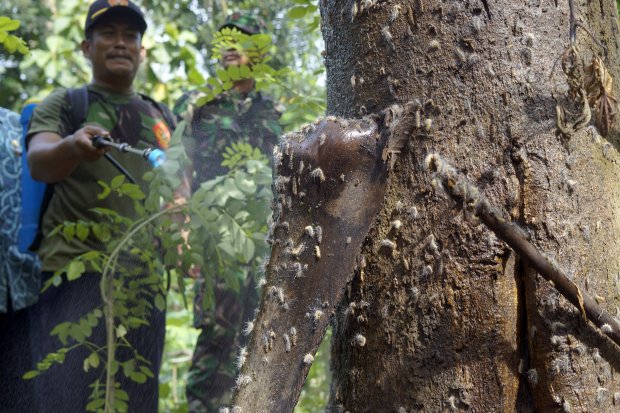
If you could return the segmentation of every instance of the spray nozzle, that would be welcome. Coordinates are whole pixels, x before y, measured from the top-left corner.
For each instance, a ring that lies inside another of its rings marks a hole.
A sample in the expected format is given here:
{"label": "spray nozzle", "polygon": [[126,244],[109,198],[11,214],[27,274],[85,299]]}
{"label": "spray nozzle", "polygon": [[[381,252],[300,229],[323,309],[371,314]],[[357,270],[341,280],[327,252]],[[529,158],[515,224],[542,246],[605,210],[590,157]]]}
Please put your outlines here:
{"label": "spray nozzle", "polygon": [[150,147],[140,150],[132,147],[126,143],[118,143],[108,140],[101,136],[95,136],[92,140],[93,146],[98,148],[107,147],[112,147],[124,153],[129,153],[141,156],[150,163],[152,167],[156,168],[162,165],[166,159],[165,153],[161,150],[156,148]]}

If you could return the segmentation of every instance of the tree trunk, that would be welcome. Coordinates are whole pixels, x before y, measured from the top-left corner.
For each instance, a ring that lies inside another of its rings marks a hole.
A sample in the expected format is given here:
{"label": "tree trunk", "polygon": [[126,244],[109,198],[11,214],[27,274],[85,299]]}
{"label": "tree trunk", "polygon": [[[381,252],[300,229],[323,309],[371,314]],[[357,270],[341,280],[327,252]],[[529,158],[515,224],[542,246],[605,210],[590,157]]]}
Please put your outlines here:
{"label": "tree trunk", "polygon": [[[420,102],[420,127],[411,137],[388,180],[385,203],[363,247],[366,266],[353,280],[351,297],[337,314],[332,356],[334,373],[329,411],[371,412],[454,411],[613,411],[620,402],[620,384],[614,372],[620,368],[619,349],[581,318],[580,313],[487,229],[478,224],[431,183],[433,176],[422,167],[428,153],[439,153],[474,182],[489,199],[529,233],[534,244],[553,259],[609,311],[615,314],[618,305],[619,247],[615,237],[620,229],[620,208],[617,130],[604,140],[593,127],[583,128],[567,140],[556,136],[556,102],[570,107],[566,79],[558,61],[569,44],[569,1],[443,1],[413,0],[409,2],[330,0],[320,2],[325,42],[329,114],[349,118],[379,111],[395,103]],[[593,55],[602,55],[618,89],[618,18],[615,3],[609,0],[575,2],[578,18],[607,49],[606,54],[582,28],[577,31],[576,47],[587,64]],[[386,239],[396,243],[393,253],[381,247]],[[365,346],[350,345],[363,336]]]}
{"label": "tree trunk", "polygon": [[[620,248],[614,237],[620,229],[618,131],[614,127],[605,139],[592,127],[585,127],[590,111],[578,62],[600,55],[615,79],[608,88],[618,89],[618,13],[612,0],[575,1],[576,19],[571,18],[568,1],[440,1],[321,0],[322,28],[326,44],[328,112],[341,118],[368,118],[352,122],[330,118],[284,140],[277,160],[275,226],[271,236],[273,245],[262,302],[238,382],[233,412],[291,412],[330,315],[334,318],[330,412],[419,412],[454,411],[494,412],[565,411],[609,412],[620,408],[620,384],[614,373],[620,369],[620,349],[582,317],[582,313],[473,216],[466,205],[457,205],[444,191],[440,180],[423,166],[430,153],[449,161],[508,219],[520,224],[530,241],[610,313],[617,314],[619,304]],[[601,100],[593,102],[598,126],[611,119],[617,105],[606,88],[612,111],[601,118]],[[316,232],[317,224],[325,230],[324,243]],[[560,108],[581,109],[574,114],[555,109]]]}

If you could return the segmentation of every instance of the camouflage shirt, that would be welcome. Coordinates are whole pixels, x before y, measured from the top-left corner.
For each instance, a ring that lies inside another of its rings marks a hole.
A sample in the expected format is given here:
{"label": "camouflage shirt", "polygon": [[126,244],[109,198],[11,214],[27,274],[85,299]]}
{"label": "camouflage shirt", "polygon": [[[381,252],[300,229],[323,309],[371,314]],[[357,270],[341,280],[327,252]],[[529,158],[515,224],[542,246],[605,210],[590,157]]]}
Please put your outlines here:
{"label": "camouflage shirt", "polygon": [[224,92],[214,100],[205,105],[200,107],[195,104],[202,95],[199,91],[194,91],[184,94],[174,107],[173,112],[179,120],[186,120],[186,125],[185,139],[187,151],[192,161],[195,172],[192,188],[194,192],[202,182],[227,172],[221,165],[223,159],[222,154],[226,146],[239,141],[245,142],[263,151],[270,159],[273,148],[282,132],[279,122],[280,114],[275,108],[272,101],[264,97],[260,93],[253,90],[246,95],[233,91]]}
{"label": "camouflage shirt", "polygon": [[[103,191],[98,181],[109,182],[121,173],[106,159],[102,158],[93,162],[81,162],[68,177],[54,185],[53,195],[43,217],[42,226],[43,239],[37,252],[41,258],[43,271],[55,271],[61,269],[76,256],[91,250],[103,250],[104,246],[92,234],[83,241],[77,238],[70,241],[61,236],[53,237],[48,236],[57,226],[66,222],[98,222],[102,217],[93,209],[104,208],[112,210],[125,217],[135,218],[134,201],[126,197],[110,196],[99,200],[98,195]],[[157,108],[153,102],[134,92],[123,94],[116,94],[100,86],[88,85],[88,111],[82,124],[97,124],[108,130],[112,140],[129,144],[139,149],[151,146],[167,149],[173,125],[167,125],[164,114]],[[66,89],[60,88],[53,92],[35,109],[28,133],[27,139],[40,132],[53,132],[65,138],[77,129],[72,123],[71,116],[72,111]],[[144,174],[151,169],[147,162],[131,154],[115,151],[111,153],[118,163],[128,171],[145,193],[149,187],[142,178]]]}

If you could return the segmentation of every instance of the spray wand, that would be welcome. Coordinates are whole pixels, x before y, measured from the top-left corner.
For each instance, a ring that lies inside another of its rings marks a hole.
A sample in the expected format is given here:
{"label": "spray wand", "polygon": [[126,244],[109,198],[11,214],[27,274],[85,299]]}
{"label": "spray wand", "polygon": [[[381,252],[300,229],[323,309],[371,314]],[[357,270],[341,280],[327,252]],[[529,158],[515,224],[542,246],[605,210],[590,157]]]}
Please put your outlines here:
{"label": "spray wand", "polygon": [[[108,140],[101,136],[95,136],[92,140],[93,146],[97,148],[110,147],[114,148],[124,153],[128,153],[141,156],[144,159],[150,163],[153,168],[156,168],[162,165],[166,159],[165,153],[161,150],[156,148],[150,147],[143,149],[136,149],[126,143],[118,143]],[[124,175],[125,175],[130,182],[136,184],[135,180],[127,170],[121,165],[107,152],[104,156]]]}

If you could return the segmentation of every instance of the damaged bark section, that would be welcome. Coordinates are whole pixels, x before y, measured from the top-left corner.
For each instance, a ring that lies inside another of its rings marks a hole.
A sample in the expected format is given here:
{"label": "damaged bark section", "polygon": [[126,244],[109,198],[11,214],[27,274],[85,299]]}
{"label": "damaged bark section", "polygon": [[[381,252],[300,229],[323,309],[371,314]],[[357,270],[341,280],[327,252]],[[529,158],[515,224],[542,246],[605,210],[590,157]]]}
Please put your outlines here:
{"label": "damaged bark section", "polygon": [[303,128],[301,133],[289,134],[274,151],[276,174],[274,181],[275,196],[274,223],[270,237],[272,249],[260,306],[233,401],[239,412],[289,412],[293,410],[319,344],[352,276],[361,245],[382,205],[388,168],[381,158],[389,134],[371,118],[353,121],[342,121],[335,118],[329,118]]}

